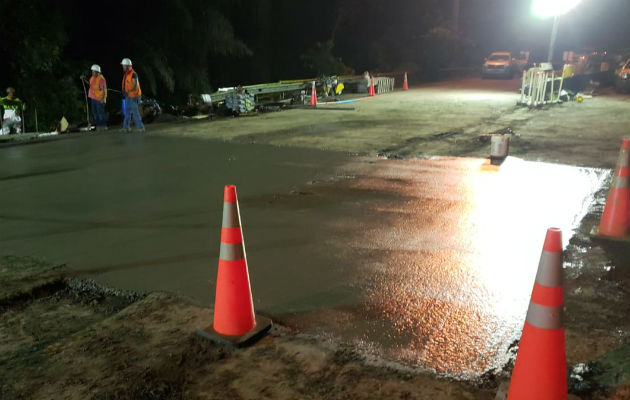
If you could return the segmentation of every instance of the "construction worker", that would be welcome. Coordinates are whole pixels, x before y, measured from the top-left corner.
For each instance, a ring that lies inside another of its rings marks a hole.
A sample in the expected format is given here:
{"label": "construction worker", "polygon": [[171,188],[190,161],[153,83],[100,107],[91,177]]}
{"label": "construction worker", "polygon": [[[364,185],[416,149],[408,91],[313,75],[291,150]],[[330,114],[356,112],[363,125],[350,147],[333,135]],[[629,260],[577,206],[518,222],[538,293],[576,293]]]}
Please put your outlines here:
{"label": "construction worker", "polygon": [[22,133],[22,113],[25,107],[25,105],[20,99],[15,96],[15,89],[11,87],[6,88],[7,96],[0,99],[0,105],[4,111],[2,121],[2,129],[0,134],[7,135],[13,131],[16,133]]}
{"label": "construction worker", "polygon": [[371,75],[368,71],[364,71],[363,78],[364,82],[365,81],[367,92],[369,92],[369,89],[371,85]]}
{"label": "construction worker", "polygon": [[345,86],[342,82],[338,82],[335,88],[335,94],[337,95],[341,95],[345,87]]}
{"label": "construction worker", "polygon": [[91,68],[91,76],[89,81],[82,75],[82,79],[89,84],[89,89],[88,96],[91,100],[92,106],[93,120],[97,130],[102,129],[107,130],[107,123],[105,113],[105,106],[107,98],[107,85],[106,80],[102,74],[100,66],[94,63]]}
{"label": "construction worker", "polygon": [[336,92],[336,88],[338,84],[338,77],[334,76],[330,76],[328,77],[324,77],[323,80],[323,87],[324,93],[326,97],[333,96],[334,96]]}
{"label": "construction worker", "polygon": [[122,83],[122,95],[124,99],[124,118],[122,131],[130,132],[130,124],[132,117],[135,126],[138,131],[144,132],[145,128],[141,119],[138,108],[142,92],[137,74],[133,69],[131,60],[129,58],[125,58],[120,62],[124,73]]}

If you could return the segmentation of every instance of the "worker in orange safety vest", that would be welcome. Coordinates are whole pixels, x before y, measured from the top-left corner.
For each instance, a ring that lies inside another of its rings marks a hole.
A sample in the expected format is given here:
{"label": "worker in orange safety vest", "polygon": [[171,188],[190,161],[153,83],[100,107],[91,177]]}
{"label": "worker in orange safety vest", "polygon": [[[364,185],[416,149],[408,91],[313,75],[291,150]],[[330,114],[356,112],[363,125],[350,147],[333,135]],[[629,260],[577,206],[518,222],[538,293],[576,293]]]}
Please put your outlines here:
{"label": "worker in orange safety vest", "polygon": [[94,124],[97,130],[100,129],[107,129],[107,123],[105,113],[105,106],[107,99],[107,85],[105,77],[102,75],[100,65],[94,64],[91,68],[91,76],[88,82],[84,76],[81,77],[85,82],[89,84],[89,89],[88,96],[91,100],[93,119]]}
{"label": "worker in orange safety vest", "polygon": [[124,99],[124,118],[122,130],[126,132],[130,132],[130,123],[132,119],[137,130],[141,132],[146,131],[141,118],[138,109],[141,99],[142,93],[137,73],[133,69],[131,60],[129,58],[125,58],[120,62],[124,73],[122,81],[122,95]]}

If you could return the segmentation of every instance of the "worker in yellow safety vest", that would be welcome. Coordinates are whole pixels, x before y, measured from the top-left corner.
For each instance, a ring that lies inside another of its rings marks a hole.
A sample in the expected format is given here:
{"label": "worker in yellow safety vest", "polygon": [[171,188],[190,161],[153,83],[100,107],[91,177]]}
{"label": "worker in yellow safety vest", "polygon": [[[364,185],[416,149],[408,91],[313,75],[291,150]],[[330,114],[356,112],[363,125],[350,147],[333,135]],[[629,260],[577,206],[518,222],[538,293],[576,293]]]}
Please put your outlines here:
{"label": "worker in yellow safety vest", "polygon": [[141,99],[142,93],[137,73],[133,69],[131,60],[129,58],[125,58],[120,62],[124,73],[122,81],[122,95],[124,99],[124,118],[122,130],[126,132],[130,132],[130,123],[132,119],[137,130],[142,132],[146,131],[141,118],[138,109]]}
{"label": "worker in yellow safety vest", "polygon": [[22,133],[22,113],[25,107],[25,105],[20,99],[15,96],[15,89],[12,87],[7,87],[7,96],[0,98],[0,106],[3,112],[2,119],[2,128],[0,131],[0,135],[6,135],[12,132],[18,133]]}

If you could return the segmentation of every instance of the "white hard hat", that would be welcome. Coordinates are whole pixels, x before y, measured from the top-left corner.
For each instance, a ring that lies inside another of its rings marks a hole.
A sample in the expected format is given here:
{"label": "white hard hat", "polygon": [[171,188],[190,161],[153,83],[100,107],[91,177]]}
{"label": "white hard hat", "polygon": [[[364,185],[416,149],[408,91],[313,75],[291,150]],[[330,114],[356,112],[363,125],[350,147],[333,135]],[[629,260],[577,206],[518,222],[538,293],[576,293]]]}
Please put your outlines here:
{"label": "white hard hat", "polygon": [[121,62],[121,65],[126,66],[131,66],[132,64],[131,60],[128,58],[123,58]]}
{"label": "white hard hat", "polygon": [[101,69],[99,65],[96,64],[92,65],[91,70],[91,71],[95,71],[99,73],[101,73]]}

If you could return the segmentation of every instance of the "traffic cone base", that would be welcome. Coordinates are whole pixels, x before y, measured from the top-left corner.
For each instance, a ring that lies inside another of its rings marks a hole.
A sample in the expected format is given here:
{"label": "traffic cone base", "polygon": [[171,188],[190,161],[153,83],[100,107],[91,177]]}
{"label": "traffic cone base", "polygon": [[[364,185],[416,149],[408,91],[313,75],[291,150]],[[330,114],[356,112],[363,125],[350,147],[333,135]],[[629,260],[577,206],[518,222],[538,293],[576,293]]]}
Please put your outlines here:
{"label": "traffic cone base", "polygon": [[624,242],[630,242],[630,138],[623,138],[621,147],[606,203],[599,226],[590,233],[593,237],[601,239],[606,239]]}
{"label": "traffic cone base", "polygon": [[598,226],[594,226],[590,232],[590,236],[592,239],[596,239],[604,241],[613,242],[623,243],[628,244],[630,243],[630,235],[628,235],[621,237],[615,237],[603,235],[600,234]]}
{"label": "traffic cone base", "polygon": [[253,344],[265,337],[272,327],[272,320],[266,317],[259,315],[255,315],[255,325],[253,329],[242,335],[226,335],[216,332],[212,324],[204,330],[198,329],[196,332],[197,335],[203,338],[228,347],[242,348]]}
{"label": "traffic cone base", "polygon": [[271,329],[271,320],[255,315],[251,291],[239,210],[235,186],[227,185],[224,191],[224,203],[218,271],[217,276],[213,321],[212,325],[203,330],[197,330],[197,334],[218,343],[238,347],[246,346],[253,343],[264,336]]}

